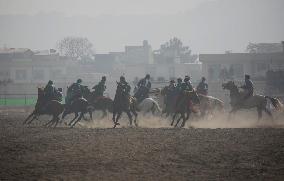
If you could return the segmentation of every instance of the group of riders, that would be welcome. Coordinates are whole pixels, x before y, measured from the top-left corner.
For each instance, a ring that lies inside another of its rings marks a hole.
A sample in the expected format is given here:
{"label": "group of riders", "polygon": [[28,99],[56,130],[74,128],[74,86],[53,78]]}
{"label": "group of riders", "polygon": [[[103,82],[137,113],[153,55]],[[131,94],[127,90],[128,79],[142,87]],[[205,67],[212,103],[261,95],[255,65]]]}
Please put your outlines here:
{"label": "group of riders", "polygon": [[[185,91],[193,91],[194,89],[189,76],[185,76],[183,80],[179,78],[175,81],[176,80],[171,80],[168,85],[165,94],[164,92],[165,98],[165,105],[175,102],[176,105],[184,101],[183,97],[179,96]],[[151,78],[148,73],[145,77],[138,82],[134,90],[134,96],[137,100],[138,103],[143,101],[144,99],[149,97],[149,93],[151,89]],[[82,79],[78,79],[78,80],[69,87],[68,86],[66,97],[65,99],[66,107],[70,106],[75,99],[83,97],[83,91],[88,87],[81,84],[83,83]],[[62,92],[55,88],[53,81],[50,80],[44,89],[44,94],[46,103],[51,100],[55,100],[62,101]],[[106,80],[107,82],[106,76],[103,76],[100,82],[92,88],[94,90],[93,95],[94,99],[98,98],[103,96],[106,89]],[[247,99],[253,95],[253,84],[251,80],[249,75],[245,75],[245,84],[239,88],[244,88],[246,94],[243,99],[240,99],[240,105],[243,100]],[[126,97],[130,97],[131,88],[129,84],[126,80],[124,76],[121,76],[120,79],[116,86],[121,88],[126,96]],[[197,93],[207,96],[208,92],[208,85],[206,82],[206,78],[202,77],[201,81],[196,88]]]}

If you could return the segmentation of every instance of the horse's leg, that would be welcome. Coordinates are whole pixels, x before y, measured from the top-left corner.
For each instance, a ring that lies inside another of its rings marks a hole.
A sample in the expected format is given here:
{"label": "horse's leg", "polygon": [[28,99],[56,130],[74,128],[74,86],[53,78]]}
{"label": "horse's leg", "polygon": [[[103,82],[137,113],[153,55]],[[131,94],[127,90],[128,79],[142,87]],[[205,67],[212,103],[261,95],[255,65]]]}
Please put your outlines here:
{"label": "horse's leg", "polygon": [[75,112],[75,116],[73,120],[70,121],[68,125],[71,126],[72,124],[79,115],[78,112]]}
{"label": "horse's leg", "polygon": [[173,124],[175,120],[176,116],[178,113],[176,111],[172,118],[171,126],[173,126]]}
{"label": "horse's leg", "polygon": [[63,120],[65,118],[68,113],[65,109],[64,111],[61,118]]}
{"label": "horse's leg", "polygon": [[234,108],[229,112],[228,121],[232,120],[231,119],[232,115],[234,115],[238,109],[237,108]]}
{"label": "horse's leg", "polygon": [[103,111],[103,115],[102,115],[101,119],[105,118],[107,116],[107,112],[106,109],[101,110]]}
{"label": "horse's leg", "polygon": [[151,108],[152,115],[154,116],[157,108],[156,107],[155,103],[154,102]]}
{"label": "horse's leg", "polygon": [[115,125],[120,125],[118,122],[118,121],[120,118],[122,114],[122,111],[119,111],[117,114],[116,120],[115,121]]}
{"label": "horse's leg", "polygon": [[134,109],[130,111],[134,114],[134,123],[136,127],[138,127],[137,120],[137,116],[138,116],[137,112],[136,112]]}
{"label": "horse's leg", "polygon": [[60,119],[57,115],[55,118],[55,122],[54,129],[58,124]]}
{"label": "horse's leg", "polygon": [[28,122],[27,123],[28,125],[31,124],[32,121],[38,118],[37,117],[36,115],[33,115],[32,119]]}
{"label": "horse's leg", "polygon": [[81,112],[80,116],[79,117],[74,123],[71,127],[72,128],[83,118],[84,114],[84,112]]}
{"label": "horse's leg", "polygon": [[130,110],[126,111],[127,114],[129,119],[130,125],[131,127],[132,125],[132,116],[130,112]]}
{"label": "horse's leg", "polygon": [[274,122],[274,119],[270,110],[268,110],[265,106],[264,110],[270,117],[272,122],[273,120]]}
{"label": "horse's leg", "polygon": [[33,116],[34,116],[35,112],[34,110],[24,121],[23,124],[26,124],[29,119]]}
{"label": "horse's leg", "polygon": [[90,114],[90,119],[93,120],[92,114],[92,110],[88,110],[89,116]]}
{"label": "horse's leg", "polygon": [[177,126],[181,119],[184,115],[184,113],[181,113],[181,115],[177,121],[174,127],[178,127]]}
{"label": "horse's leg", "polygon": [[[181,127],[182,129],[185,125],[185,123],[188,118],[186,120],[185,114],[183,114],[182,117],[183,121]],[[188,115],[188,117],[189,117],[189,116]]]}
{"label": "horse's leg", "polygon": [[262,117],[262,108],[261,107],[257,107],[258,117],[258,122]]}
{"label": "horse's leg", "polygon": [[113,111],[113,118],[112,118],[114,125],[114,129],[116,125],[116,111]]}
{"label": "horse's leg", "polygon": [[47,127],[51,126],[54,120],[54,117],[52,117],[52,119],[45,124],[43,125]]}

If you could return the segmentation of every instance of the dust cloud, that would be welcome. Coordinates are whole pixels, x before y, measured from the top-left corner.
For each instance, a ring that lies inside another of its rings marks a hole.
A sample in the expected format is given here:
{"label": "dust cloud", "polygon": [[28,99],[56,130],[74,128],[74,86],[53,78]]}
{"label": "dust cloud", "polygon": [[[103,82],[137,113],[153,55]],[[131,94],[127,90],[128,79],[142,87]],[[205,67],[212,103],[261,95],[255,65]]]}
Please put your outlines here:
{"label": "dust cloud", "polygon": [[[274,120],[271,120],[267,115],[263,114],[263,118],[258,121],[257,118],[257,112],[252,110],[248,111],[240,111],[233,115],[229,121],[229,113],[216,114],[213,116],[209,116],[203,119],[201,119],[195,115],[191,116],[186,122],[185,128],[205,128],[209,129],[226,128],[284,128],[284,113],[273,113]],[[170,118],[160,117],[148,115],[143,116],[138,114],[137,123],[140,128],[173,128],[173,126],[170,126],[172,119]],[[101,119],[100,118],[101,115],[95,115],[94,119],[89,121],[83,121],[79,123],[80,127],[95,128],[112,128],[113,126],[112,118],[112,114],[108,114],[107,118]],[[119,124],[118,128],[125,128],[129,126],[129,122],[126,114],[123,114],[119,121],[120,125]],[[182,121],[178,124],[180,125]]]}

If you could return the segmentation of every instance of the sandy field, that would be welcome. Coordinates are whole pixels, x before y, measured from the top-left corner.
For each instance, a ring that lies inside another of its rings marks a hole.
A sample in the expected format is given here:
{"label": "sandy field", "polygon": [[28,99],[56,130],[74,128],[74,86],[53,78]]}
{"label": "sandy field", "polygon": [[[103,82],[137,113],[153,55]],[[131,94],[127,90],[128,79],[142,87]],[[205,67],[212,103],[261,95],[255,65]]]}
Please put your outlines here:
{"label": "sandy field", "polygon": [[271,124],[267,119],[257,123],[254,119],[248,119],[251,115],[247,115],[231,121],[219,118],[208,120],[190,120],[184,129],[169,127],[170,120],[148,117],[139,119],[139,128],[128,127],[126,118],[122,120],[120,128],[112,129],[112,123],[109,117],[103,120],[83,121],[72,129],[63,124],[56,128],[47,128],[42,125],[48,121],[48,117],[43,117],[29,126],[21,124],[28,114],[23,110],[0,111],[0,180],[284,180],[284,121],[280,119]]}

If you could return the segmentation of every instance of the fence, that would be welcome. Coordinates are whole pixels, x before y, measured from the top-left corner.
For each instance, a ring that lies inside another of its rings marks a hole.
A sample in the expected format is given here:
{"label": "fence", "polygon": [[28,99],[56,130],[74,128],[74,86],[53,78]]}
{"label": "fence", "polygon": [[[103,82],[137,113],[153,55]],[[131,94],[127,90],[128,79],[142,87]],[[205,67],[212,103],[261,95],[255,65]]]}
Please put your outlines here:
{"label": "fence", "polygon": [[26,106],[35,105],[35,104],[37,100],[37,94],[0,94],[0,106]]}

